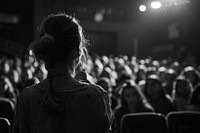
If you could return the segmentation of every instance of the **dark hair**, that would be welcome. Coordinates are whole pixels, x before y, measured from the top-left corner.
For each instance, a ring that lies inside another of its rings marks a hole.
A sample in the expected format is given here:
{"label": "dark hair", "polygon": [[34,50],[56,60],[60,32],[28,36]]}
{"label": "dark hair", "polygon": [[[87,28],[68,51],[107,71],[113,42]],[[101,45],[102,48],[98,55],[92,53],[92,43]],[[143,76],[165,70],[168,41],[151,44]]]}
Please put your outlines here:
{"label": "dark hair", "polygon": [[200,105],[200,99],[199,101],[198,97],[200,94],[200,84],[198,84],[195,88],[193,92],[192,93],[191,99],[190,99],[189,103],[192,105]]}
{"label": "dark hair", "polygon": [[122,101],[122,105],[126,105],[127,104],[124,98],[124,93],[127,89],[131,89],[135,91],[136,93],[134,94],[136,94],[138,98],[142,98],[139,93],[138,90],[139,92],[139,88],[136,87],[138,87],[135,82],[131,80],[128,80],[124,83],[123,84],[121,88],[120,87],[119,94],[120,96]]}
{"label": "dark hair", "polygon": [[129,81],[128,81],[124,83],[119,93],[120,93],[121,98],[122,106],[128,106],[125,99],[124,98],[124,93],[127,89],[131,89],[135,91],[137,93],[135,93],[139,99],[141,98],[139,92],[138,93],[138,88],[135,86],[137,85]]}
{"label": "dark hair", "polygon": [[183,76],[178,76],[174,82],[173,87],[173,91],[172,96],[174,100],[176,98],[174,97],[181,96],[181,93],[176,89],[178,89],[178,85],[182,83],[183,83],[187,86],[185,87],[189,87],[190,91],[191,92],[189,92],[184,96],[182,94],[182,97],[184,97],[187,99],[189,98],[191,94],[193,89],[192,86],[191,82]]}
{"label": "dark hair", "polygon": [[191,82],[194,88],[197,84],[198,86],[198,84],[200,81],[200,73],[199,72],[195,67],[191,66],[186,66],[188,67],[185,67],[182,71],[180,75],[186,76],[184,77],[187,79],[188,79],[187,74],[191,73],[192,74],[193,74],[195,78],[194,81]]}
{"label": "dark hair", "polygon": [[136,112],[139,112],[148,111],[146,110],[151,111],[149,110],[153,111],[153,108],[149,103],[143,93],[140,89],[138,85],[134,82],[136,81],[130,80],[127,81],[123,84],[121,89],[119,91],[121,99],[121,103],[122,107],[128,108],[128,104],[124,98],[124,93],[127,89],[131,89],[135,91],[136,97],[137,95],[138,100],[136,104]]}
{"label": "dark hair", "polygon": [[65,64],[68,66],[69,70],[73,72],[75,68],[74,64],[74,60],[79,62],[81,56],[87,58],[87,50],[86,45],[88,44],[83,34],[83,31],[81,26],[78,21],[78,20],[71,16],[64,13],[60,13],[56,14],[52,14],[43,19],[42,23],[39,25],[38,30],[38,38],[32,43],[28,49],[28,51],[32,51],[33,55],[37,60],[45,62],[45,68],[47,69],[48,73],[49,85],[49,89],[44,99],[44,106],[48,108],[57,112],[57,111],[62,110],[61,103],[62,103],[58,97],[52,92],[54,92],[53,85],[53,80],[55,76],[54,67],[55,69],[55,62]]}
{"label": "dark hair", "polygon": [[42,23],[38,26],[38,37],[30,46],[28,50],[30,51],[31,50],[36,58],[37,59],[44,62],[51,67],[52,63],[58,62],[65,63],[69,65],[69,67],[72,67],[72,62],[78,57],[70,57],[71,52],[76,49],[79,53],[76,54],[80,54],[85,56],[83,57],[87,57],[87,52],[86,45],[88,44],[87,41],[84,36],[82,28],[78,21],[78,20],[71,16],[64,13],[59,13],[57,14],[52,14],[43,19]]}
{"label": "dark hair", "polygon": [[144,94],[147,98],[151,98],[147,90],[148,85],[149,87],[149,82],[152,82],[159,85],[160,86],[160,90],[158,95],[159,95],[160,98],[165,98],[166,96],[166,92],[161,82],[160,77],[156,74],[151,74],[147,77],[146,82],[144,86]]}
{"label": "dark hair", "polygon": [[[110,78],[105,77],[101,77],[97,82],[96,84],[101,85],[99,86],[103,87],[103,89],[107,91],[108,92],[109,92],[109,88],[111,88],[111,83],[109,79]],[[104,83],[106,86],[103,86]]]}

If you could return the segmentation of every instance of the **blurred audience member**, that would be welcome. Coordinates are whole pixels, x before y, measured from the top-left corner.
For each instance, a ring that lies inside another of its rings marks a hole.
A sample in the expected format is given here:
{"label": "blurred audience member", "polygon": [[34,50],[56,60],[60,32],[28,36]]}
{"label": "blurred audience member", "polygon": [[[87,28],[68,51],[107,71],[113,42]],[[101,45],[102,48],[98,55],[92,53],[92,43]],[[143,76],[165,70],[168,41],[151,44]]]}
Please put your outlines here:
{"label": "blurred audience member", "polygon": [[175,71],[173,70],[175,69],[171,69],[171,68],[167,70],[165,76],[165,80],[163,84],[164,90],[165,88],[166,93],[172,97],[173,84],[177,76]]}
{"label": "blurred audience member", "polygon": [[15,105],[17,98],[17,96],[14,90],[14,88],[8,77],[2,76],[0,76],[0,97],[10,99]]}
{"label": "blurred audience member", "polygon": [[147,76],[146,82],[144,88],[144,93],[147,99],[151,105],[155,110],[155,112],[164,114],[165,115],[172,111],[174,111],[174,106],[173,106],[171,97],[166,93],[164,89],[158,76],[154,74]]}
{"label": "blurred audience member", "polygon": [[188,66],[186,67],[182,70],[181,75],[185,76],[185,78],[189,80],[191,83],[193,88],[195,88],[197,84],[198,85],[200,82],[200,73],[197,69],[192,66]]}
{"label": "blurred audience member", "polygon": [[189,101],[189,106],[188,104],[187,110],[192,111],[196,111],[200,112],[200,83],[199,86],[198,84],[192,93],[192,95]]}
{"label": "blurred audience member", "polygon": [[117,133],[119,132],[120,122],[123,115],[130,113],[148,112],[152,112],[154,111],[153,109],[147,101],[142,93],[138,87],[138,85],[136,85],[134,81],[130,80],[126,82],[125,82],[119,91],[120,95],[120,104],[115,108],[114,113],[115,114],[114,121],[114,131]]}
{"label": "blurred audience member", "polygon": [[179,78],[178,76],[176,80],[175,80],[172,94],[173,102],[175,106],[177,111],[184,111],[186,110],[189,103],[189,98],[190,100],[191,95],[193,88],[192,90],[192,85],[189,80],[183,77],[184,76],[179,76]]}

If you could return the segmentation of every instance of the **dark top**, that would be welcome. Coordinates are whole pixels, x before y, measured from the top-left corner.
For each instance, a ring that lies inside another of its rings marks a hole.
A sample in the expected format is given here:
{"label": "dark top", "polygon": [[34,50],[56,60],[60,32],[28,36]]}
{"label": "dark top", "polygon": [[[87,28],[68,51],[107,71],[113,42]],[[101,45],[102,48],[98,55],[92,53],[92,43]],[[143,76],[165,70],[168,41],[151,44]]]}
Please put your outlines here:
{"label": "dark top", "polygon": [[16,110],[15,127],[20,128],[21,132],[34,133],[108,133],[111,125],[110,125],[112,118],[112,114],[110,104],[110,100],[106,92],[100,86],[88,84],[83,84],[72,87],[60,88],[54,89],[64,100],[65,108],[63,112],[57,113],[51,113],[46,111],[42,103],[44,95],[46,90],[37,86],[37,85],[26,88],[19,97]]}
{"label": "dark top", "polygon": [[169,112],[176,111],[175,107],[174,106],[174,105],[169,97],[169,96],[166,95],[166,96],[159,99],[148,99],[149,102],[155,110],[156,113],[160,113],[164,115],[167,115]]}
{"label": "dark top", "polygon": [[115,108],[114,113],[115,114],[114,123],[112,129],[113,127],[113,132],[115,133],[119,133],[120,131],[120,126],[122,117],[127,114],[131,113],[135,113],[150,112],[154,112],[152,109],[142,105],[136,107],[139,107],[137,108],[136,108],[135,112],[130,112],[128,108],[129,107],[123,106],[119,106]]}

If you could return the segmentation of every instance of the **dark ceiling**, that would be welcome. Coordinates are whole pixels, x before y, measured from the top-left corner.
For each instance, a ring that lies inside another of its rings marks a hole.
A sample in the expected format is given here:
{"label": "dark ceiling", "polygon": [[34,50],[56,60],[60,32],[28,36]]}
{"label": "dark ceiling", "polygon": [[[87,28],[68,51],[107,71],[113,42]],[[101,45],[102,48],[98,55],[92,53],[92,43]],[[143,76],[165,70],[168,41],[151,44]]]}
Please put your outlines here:
{"label": "dark ceiling", "polygon": [[[97,11],[104,12],[106,21],[115,22],[129,22],[137,20],[137,15],[139,14],[138,5],[142,2],[150,1],[148,0],[95,0],[63,0],[66,8],[72,12],[75,12],[80,19],[84,19],[93,20],[93,16]],[[0,22],[0,37],[25,45],[26,45],[31,41],[33,37],[34,13],[34,0],[1,0],[0,7],[0,14],[10,14],[18,16],[19,20],[18,24],[9,24]],[[187,5],[187,12],[182,12],[182,16],[187,17],[186,20],[189,25],[189,30],[190,38],[195,41],[194,50],[198,51],[197,50],[197,46],[200,41],[200,11],[199,13],[200,1],[198,0],[190,0],[190,4]],[[51,4],[52,0],[43,0],[43,3]],[[148,23],[153,19],[147,14],[149,18]],[[177,16],[171,12],[167,15]],[[170,19],[166,19],[162,21],[167,21]],[[173,18],[177,19],[176,17]]]}

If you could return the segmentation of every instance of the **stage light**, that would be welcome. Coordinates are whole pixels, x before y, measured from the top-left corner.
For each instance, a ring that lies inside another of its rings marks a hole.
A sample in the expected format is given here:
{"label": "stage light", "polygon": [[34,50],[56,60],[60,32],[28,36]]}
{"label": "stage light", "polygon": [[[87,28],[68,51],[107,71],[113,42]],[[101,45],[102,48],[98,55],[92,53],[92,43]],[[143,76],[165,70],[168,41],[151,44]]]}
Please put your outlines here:
{"label": "stage light", "polygon": [[145,12],[146,10],[146,6],[145,5],[141,5],[140,4],[139,9],[141,12]]}
{"label": "stage light", "polygon": [[153,1],[151,4],[151,7],[154,9],[159,9],[161,6],[161,2],[157,1]]}
{"label": "stage light", "polygon": [[94,17],[94,20],[97,22],[102,22],[103,20],[103,14],[101,13],[96,13]]}

